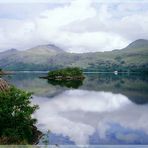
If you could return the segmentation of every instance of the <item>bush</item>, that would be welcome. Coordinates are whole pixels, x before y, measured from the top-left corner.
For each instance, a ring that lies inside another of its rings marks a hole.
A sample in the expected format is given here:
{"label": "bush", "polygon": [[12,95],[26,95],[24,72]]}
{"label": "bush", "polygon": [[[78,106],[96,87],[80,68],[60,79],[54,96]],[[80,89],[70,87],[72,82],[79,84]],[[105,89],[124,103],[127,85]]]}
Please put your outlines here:
{"label": "bush", "polygon": [[22,144],[29,143],[32,141],[33,135],[33,130],[34,126],[33,125],[35,124],[36,120],[31,118],[32,113],[39,107],[35,105],[30,106],[32,105],[29,103],[31,103],[30,99],[32,98],[31,96],[32,94],[19,89],[15,87],[11,86],[9,90],[5,91],[0,91],[0,135],[0,140],[2,143],[0,144],[3,144],[4,141],[1,139],[7,139],[5,142],[8,144],[16,144],[20,143]]}
{"label": "bush", "polygon": [[48,74],[49,77],[53,77],[60,76],[65,77],[69,76],[72,77],[79,76],[83,76],[83,73],[81,69],[76,67],[72,68],[66,68],[58,70],[50,71]]}

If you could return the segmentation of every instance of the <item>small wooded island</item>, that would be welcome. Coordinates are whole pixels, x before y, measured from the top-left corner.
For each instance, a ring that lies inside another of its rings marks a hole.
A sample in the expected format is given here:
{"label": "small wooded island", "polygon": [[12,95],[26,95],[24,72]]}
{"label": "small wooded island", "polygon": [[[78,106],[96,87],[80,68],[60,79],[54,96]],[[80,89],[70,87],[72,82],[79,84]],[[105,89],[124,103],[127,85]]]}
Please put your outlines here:
{"label": "small wooded island", "polygon": [[63,80],[67,81],[72,80],[83,80],[85,78],[83,74],[83,71],[79,68],[76,67],[72,68],[66,68],[52,71],[48,72],[48,76],[46,77],[41,77],[43,78],[47,78],[49,80],[59,80],[57,81]]}

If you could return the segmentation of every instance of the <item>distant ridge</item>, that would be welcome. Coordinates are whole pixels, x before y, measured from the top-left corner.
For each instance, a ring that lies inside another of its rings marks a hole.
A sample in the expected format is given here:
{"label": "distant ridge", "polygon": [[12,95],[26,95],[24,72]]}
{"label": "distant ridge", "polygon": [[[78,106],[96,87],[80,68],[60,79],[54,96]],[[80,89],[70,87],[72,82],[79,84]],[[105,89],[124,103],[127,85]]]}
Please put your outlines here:
{"label": "distant ridge", "polygon": [[140,39],[136,40],[128,45],[126,48],[139,48],[148,47],[148,40],[144,39]]}
{"label": "distant ridge", "polygon": [[[35,52],[50,52],[55,53],[64,52],[64,50],[60,48],[53,44],[49,44],[45,45],[39,45],[29,49],[25,50],[27,52],[33,52],[31,51]],[[42,54],[43,53],[41,53],[41,54]]]}
{"label": "distant ridge", "polygon": [[83,53],[77,54],[79,53],[69,53],[60,48],[54,44],[40,45],[24,51],[20,51],[13,49],[3,52],[0,53],[0,68],[8,70],[50,70],[59,68],[70,67],[78,67],[82,68],[86,70],[109,71],[148,71],[148,40],[142,39],[140,39],[135,41],[130,44],[125,48],[120,50],[116,50],[105,52],[99,52]]}
{"label": "distant ridge", "polygon": [[50,48],[53,48],[57,51],[61,52],[65,51],[63,49],[53,44],[48,44],[46,45]]}

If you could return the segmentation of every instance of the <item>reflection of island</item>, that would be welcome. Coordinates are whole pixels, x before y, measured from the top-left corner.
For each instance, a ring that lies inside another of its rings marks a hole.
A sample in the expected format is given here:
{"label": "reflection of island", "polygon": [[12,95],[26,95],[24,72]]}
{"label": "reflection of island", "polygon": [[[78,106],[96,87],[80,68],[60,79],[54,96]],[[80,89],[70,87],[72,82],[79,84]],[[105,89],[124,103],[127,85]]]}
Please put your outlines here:
{"label": "reflection of island", "polygon": [[[83,82],[83,85],[79,86],[80,89],[87,90],[99,91],[112,92],[116,94],[120,93],[126,96],[133,102],[137,104],[143,104],[148,103],[148,77],[144,75],[126,74],[120,74],[116,75],[112,74],[98,73],[100,74],[85,74],[85,78]],[[43,78],[46,74],[45,73],[41,74],[33,73],[21,73],[9,76],[4,76],[7,81],[11,84],[13,84],[20,88],[21,88],[28,91],[34,92],[34,95],[41,96],[51,97],[61,93],[65,90],[69,88],[67,87],[60,87],[64,85],[59,85],[57,82],[48,83],[47,80],[43,80],[38,78],[39,76],[43,76]],[[53,86],[53,83],[57,84]],[[71,83],[70,80],[69,83]]]}
{"label": "reflection of island", "polygon": [[48,80],[48,84],[49,83],[53,85],[58,85],[63,87],[72,88],[78,88],[83,84],[83,80],[68,80],[70,81],[64,80],[59,80],[61,81],[57,80]]}
{"label": "reflection of island", "polygon": [[58,85],[64,87],[64,86],[70,88],[78,88],[83,84],[83,80],[84,78],[82,70],[76,67],[74,68],[68,68],[57,70],[51,71],[49,72],[47,77],[42,77],[40,78],[44,78],[48,79],[48,82],[53,85]]}

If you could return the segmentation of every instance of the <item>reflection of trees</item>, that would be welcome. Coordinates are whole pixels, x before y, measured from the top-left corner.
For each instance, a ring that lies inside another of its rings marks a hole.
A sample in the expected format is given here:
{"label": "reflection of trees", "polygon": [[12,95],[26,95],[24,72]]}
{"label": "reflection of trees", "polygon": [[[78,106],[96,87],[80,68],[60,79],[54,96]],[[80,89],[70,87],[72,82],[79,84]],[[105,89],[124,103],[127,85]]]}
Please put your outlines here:
{"label": "reflection of trees", "polygon": [[120,81],[124,82],[124,79],[127,79],[131,81],[135,81],[139,80],[141,81],[148,82],[148,78],[147,75],[142,75],[137,73],[137,74],[121,73],[120,73],[117,75],[116,75],[112,73],[100,73],[96,74],[88,74],[86,75],[89,80],[93,80],[98,82],[99,83],[109,83],[115,81]]}
{"label": "reflection of trees", "polygon": [[[148,79],[147,75],[136,74],[120,73],[116,75],[109,73],[89,74],[85,74],[85,78],[83,82],[81,81],[72,81],[74,82],[66,81],[68,82],[63,81],[59,82],[55,81],[51,81],[49,82],[51,85],[48,84],[46,80],[40,79],[37,77],[47,75],[45,74],[35,74],[28,73],[30,74],[25,73],[27,74],[22,74],[12,75],[12,79],[8,78],[9,82],[15,84],[19,87],[33,92],[37,95],[48,96],[54,96],[62,92],[66,89],[68,89],[66,87],[70,88],[77,88],[81,87],[81,89],[88,90],[103,91],[107,91],[115,93],[120,93],[126,96],[132,101],[137,103],[138,104],[146,103],[148,99]],[[61,86],[67,86],[65,87],[60,87]]]}
{"label": "reflection of trees", "polygon": [[37,106],[36,105],[32,106],[30,105],[31,101],[31,94],[21,90],[14,87],[10,87],[10,89],[6,91],[0,91],[0,136],[0,144],[23,144],[32,143],[35,137],[36,139],[37,133],[38,132],[34,124],[36,121],[36,119],[32,119],[31,114],[32,116],[33,112],[37,109]]}
{"label": "reflection of trees", "polygon": [[48,80],[48,84],[49,83],[53,85],[58,85],[63,87],[74,88],[78,88],[83,84],[83,80]]}
{"label": "reflection of trees", "polygon": [[84,84],[82,87],[83,89],[101,91],[109,91],[115,93],[120,93],[126,96],[133,102],[137,104],[143,104],[148,103],[148,87],[147,82],[148,84],[148,79],[147,75],[135,74],[122,73],[117,75],[112,74],[108,73],[100,73],[98,74],[87,74],[85,79]]}

